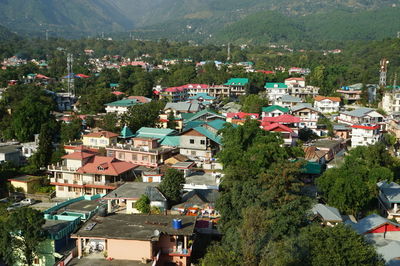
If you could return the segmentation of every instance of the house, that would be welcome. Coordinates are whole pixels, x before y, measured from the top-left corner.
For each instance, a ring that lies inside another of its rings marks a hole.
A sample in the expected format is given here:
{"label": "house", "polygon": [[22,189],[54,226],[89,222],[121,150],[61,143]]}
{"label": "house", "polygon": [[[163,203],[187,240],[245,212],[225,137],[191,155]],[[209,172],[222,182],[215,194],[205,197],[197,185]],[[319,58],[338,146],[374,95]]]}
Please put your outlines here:
{"label": "house", "polygon": [[142,181],[148,183],[160,183],[162,180],[164,174],[161,172],[159,168],[149,171],[142,171],[141,175],[142,177]]}
{"label": "house", "polygon": [[152,138],[157,139],[157,140],[160,144],[165,138],[169,136],[173,136],[177,135],[177,131],[172,129],[155,128],[145,127],[141,127],[136,133],[135,137],[142,138]]}
{"label": "house", "polygon": [[318,134],[317,128],[317,124],[319,117],[320,112],[312,107],[312,105],[308,103],[301,103],[292,107],[291,110],[292,115],[293,115],[300,118],[300,122],[298,125],[299,128],[308,128],[313,130]]}
{"label": "house", "polygon": [[327,160],[326,159],[328,152],[327,150],[321,150],[314,146],[305,146],[303,147],[304,153],[304,159],[310,162],[316,162],[321,165],[323,165],[325,164]]}
{"label": "house", "polygon": [[322,224],[328,226],[334,226],[338,224],[343,222],[342,216],[341,215],[337,208],[332,207],[327,205],[321,204],[320,205],[319,203],[314,205],[312,209],[311,208],[312,213],[320,219]]}
{"label": "house", "polygon": [[152,100],[153,99],[142,96],[128,96],[127,99],[134,100],[136,100],[137,103],[139,103],[143,104],[151,102]]}
{"label": "house", "polygon": [[294,130],[287,126],[279,123],[272,123],[268,122],[266,123],[262,123],[262,124],[261,128],[267,131],[275,132],[279,132],[284,141],[284,144],[288,146],[292,146],[296,145],[296,140],[297,142],[298,137],[297,133],[294,132]]}
{"label": "house", "polygon": [[335,91],[337,92],[341,95],[341,99],[342,98],[350,103],[353,103],[361,99],[362,89],[363,84],[359,83],[357,84],[356,84],[348,86],[344,86],[340,89]]}
{"label": "house", "polygon": [[261,127],[268,126],[272,123],[276,123],[285,125],[293,129],[296,129],[297,132],[297,127],[300,122],[301,121],[299,117],[296,117],[292,115],[288,114],[283,114],[283,115],[272,117],[263,117],[261,121]]}
{"label": "house", "polygon": [[333,131],[334,135],[340,138],[345,139],[349,139],[351,137],[351,133],[352,129],[351,126],[342,124],[334,124],[333,127]]}
{"label": "house", "polygon": [[245,95],[250,86],[249,79],[247,78],[231,78],[223,85],[228,86],[229,90],[229,95],[235,97],[242,96],[240,95]]}
{"label": "house", "polygon": [[289,75],[307,75],[311,73],[310,69],[306,68],[292,67],[288,70]]}
{"label": "house", "polygon": [[321,96],[317,96],[315,97],[314,98],[314,107],[322,113],[334,113],[339,112],[339,110],[341,99],[338,97],[329,97]]}
{"label": "house", "polygon": [[183,117],[184,128],[187,128],[187,126],[189,123],[198,122],[209,122],[215,120],[225,120],[225,117],[222,115],[214,112],[208,109],[206,109],[199,112],[192,114],[182,114],[182,119]]}
{"label": "house", "polygon": [[23,175],[25,176],[21,176],[13,178],[8,179],[8,180],[12,186],[16,189],[22,189],[23,193],[25,193],[30,194],[35,192],[35,186],[39,186],[40,188],[41,180],[42,178],[37,176]]}
{"label": "house", "polygon": [[356,223],[350,223],[351,226],[358,234],[363,235],[368,239],[374,239],[378,238],[392,240],[400,240],[400,224],[394,222],[378,215],[379,214],[372,214],[360,220]]}
{"label": "house", "polygon": [[328,162],[332,160],[337,154],[341,153],[345,150],[346,146],[346,142],[342,139],[337,140],[331,139],[333,140],[325,139],[319,139],[310,144],[310,146],[316,147],[318,150],[322,151],[326,151],[327,153],[325,157],[326,162]]}
{"label": "house", "polygon": [[284,84],[289,87],[293,88],[294,87],[305,87],[305,78],[301,77],[292,77],[284,80]]}
{"label": "house", "polygon": [[205,84],[188,84],[181,86],[187,90],[189,96],[192,97],[197,95],[199,94],[201,95],[210,93],[209,92],[209,85]]}
{"label": "house", "polygon": [[311,98],[317,95],[318,95],[319,90],[320,88],[319,87],[311,86],[306,86],[305,79],[301,77],[293,77],[291,78],[285,79],[285,85],[289,86],[288,87],[288,94],[293,96],[298,97],[304,100],[308,99],[306,98]]}
{"label": "house", "polygon": [[200,111],[201,107],[199,103],[191,102],[176,102],[172,103],[167,103],[162,114],[159,115],[159,122],[162,128],[168,128],[169,116],[172,113],[174,117],[175,121],[177,125],[176,129],[181,130],[183,127],[183,117],[185,117],[181,114],[194,113],[196,113]]}
{"label": "house", "polygon": [[188,90],[183,87],[171,87],[169,88],[163,89],[159,95],[160,96],[160,100],[165,99],[166,99],[170,102],[175,102],[186,101],[188,98],[189,97]]}
{"label": "house", "polygon": [[268,97],[269,101],[274,102],[281,98],[285,95],[288,94],[288,87],[286,84],[282,83],[266,83],[264,87],[266,90]]}
{"label": "house", "polygon": [[150,167],[157,167],[164,162],[164,161],[178,152],[178,148],[161,147],[158,138],[148,137],[134,137],[131,144],[117,144],[109,146],[106,149],[108,157],[116,158],[122,161],[128,162],[136,165],[140,165]]}
{"label": "house", "polygon": [[195,166],[196,165],[195,162],[187,161],[185,162],[178,162],[172,165],[171,164],[171,168],[175,169],[183,173],[185,178],[189,176],[193,171],[193,169]]}
{"label": "house", "polygon": [[198,93],[193,96],[189,97],[189,101],[193,103],[195,101],[196,101],[202,105],[207,106],[211,104],[215,101],[216,97],[212,96],[211,96],[207,93]]}
{"label": "house", "polygon": [[89,147],[100,148],[104,148],[108,146],[114,145],[117,143],[118,137],[119,135],[115,133],[107,131],[101,131],[99,132],[95,132],[87,134],[82,136],[83,145]]}
{"label": "house", "polygon": [[384,116],[379,113],[375,110],[371,108],[361,107],[363,108],[358,108],[354,110],[350,111],[341,112],[338,118],[338,122],[349,125],[366,124],[378,124],[383,122],[384,118]]}
{"label": "house", "polygon": [[86,151],[82,151],[69,154],[62,157],[62,163],[48,166],[48,170],[50,173],[50,184],[56,186],[56,197],[64,198],[77,197],[84,195],[106,194],[108,192],[114,189],[126,181],[133,180],[134,176],[133,169],[137,166],[131,163],[126,162],[110,157],[99,156]]}
{"label": "house", "polygon": [[225,98],[230,97],[231,93],[230,92],[230,88],[229,86],[221,85],[213,85],[215,86],[210,86],[208,92],[209,95],[218,98]]}
{"label": "house", "polygon": [[140,213],[135,206],[136,201],[140,199],[142,195],[146,195],[150,201],[150,206],[156,207],[163,211],[167,210],[167,200],[157,187],[145,182],[127,182],[122,185],[109,193],[102,198],[107,201],[107,212],[110,213],[114,212],[130,214],[135,214]]}
{"label": "house", "polygon": [[243,125],[247,118],[252,119],[259,119],[259,114],[257,113],[250,113],[239,112],[235,113],[227,113],[226,116],[226,122],[239,125]]}
{"label": "house", "polygon": [[282,95],[284,96],[277,98],[274,102],[273,101],[274,105],[279,105],[283,107],[291,108],[297,104],[302,103],[302,99],[294,96],[288,95]]}
{"label": "house", "polygon": [[135,105],[140,104],[142,104],[136,99],[132,99],[126,98],[128,99],[124,99],[120,100],[105,104],[106,108],[105,106],[106,113],[115,113],[118,115],[122,115],[128,112],[129,108]]}
{"label": "house", "polygon": [[351,147],[364,146],[373,145],[377,143],[378,143],[382,136],[379,125],[367,124],[362,124],[360,125],[352,125],[351,128],[352,128],[351,135]]}
{"label": "house", "polygon": [[4,144],[6,145],[0,146],[0,163],[3,162],[8,162],[12,163],[17,166],[21,165],[22,161],[22,157],[21,146],[19,145],[13,145],[15,144],[10,145]]}
{"label": "house", "polygon": [[[90,249],[91,245],[102,246],[101,257],[103,252],[108,258],[116,261],[121,260],[128,260],[142,262],[153,261],[153,263],[163,265],[164,263],[171,262],[184,266],[190,265],[190,260],[194,238],[194,232],[196,217],[190,216],[158,215],[143,215],[117,214],[109,216],[92,218],[77,232],[71,236],[77,240],[78,254],[78,258],[84,257],[84,251]],[[135,230],[127,230],[130,228],[135,228]],[[174,221],[174,227],[171,225]]]}
{"label": "house", "polygon": [[288,114],[289,112],[289,108],[283,107],[276,105],[271,105],[273,106],[263,107],[262,110],[262,118],[267,117],[276,117],[284,114]]}
{"label": "house", "polygon": [[26,158],[30,158],[37,150],[39,146],[39,134],[35,134],[34,137],[34,141],[32,142],[21,143],[22,147],[22,155]]}
{"label": "house", "polygon": [[381,106],[384,111],[389,114],[400,112],[400,90],[397,89],[397,90],[386,91],[383,95],[382,99]]}
{"label": "house", "polygon": [[400,185],[396,183],[392,182],[382,181],[377,183],[378,188],[379,190],[379,194],[378,198],[379,202],[379,206],[387,217],[389,219],[396,219],[398,222],[400,219],[400,210],[399,206],[400,200]]}
{"label": "house", "polygon": [[196,216],[213,218],[217,218],[220,216],[219,212],[215,208],[216,202],[219,196],[219,191],[212,189],[195,189],[185,193],[182,197],[181,203],[176,205],[172,206],[171,210],[177,211],[181,214],[192,216]]}

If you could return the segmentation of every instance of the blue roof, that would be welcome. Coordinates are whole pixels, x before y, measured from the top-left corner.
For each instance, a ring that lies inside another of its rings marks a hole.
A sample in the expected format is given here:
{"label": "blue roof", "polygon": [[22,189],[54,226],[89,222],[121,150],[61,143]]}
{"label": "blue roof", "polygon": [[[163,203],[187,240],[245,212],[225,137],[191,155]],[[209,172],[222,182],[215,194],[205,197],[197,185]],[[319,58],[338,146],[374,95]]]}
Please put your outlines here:
{"label": "blue roof", "polygon": [[167,136],[161,141],[160,145],[164,146],[168,146],[177,147],[180,145],[180,136]]}
{"label": "blue roof", "polygon": [[141,127],[136,133],[135,137],[155,138],[159,139],[159,142],[162,142],[166,136],[173,136],[177,134],[177,132],[176,131],[171,129],[157,128]]}
{"label": "blue roof", "polygon": [[194,96],[188,98],[192,100],[196,100],[200,98],[201,98],[205,100],[214,100],[217,98],[209,95],[207,94],[209,93],[198,93]]}
{"label": "blue roof", "polygon": [[206,123],[205,121],[201,121],[195,120],[197,121],[191,121],[185,124],[185,126],[183,130],[183,131],[187,131],[188,130],[202,125]]}
{"label": "blue roof", "polygon": [[215,142],[221,145],[222,144],[222,140],[221,136],[217,135],[203,127],[199,126],[192,129],[194,130],[205,136]]}
{"label": "blue roof", "polygon": [[221,130],[223,127],[224,129],[224,127],[227,122],[224,120],[220,119],[216,119],[216,120],[211,121],[206,124],[213,128],[217,130]]}
{"label": "blue roof", "polygon": [[130,129],[125,125],[123,129],[121,131],[120,136],[123,138],[130,138],[134,137],[134,135]]}

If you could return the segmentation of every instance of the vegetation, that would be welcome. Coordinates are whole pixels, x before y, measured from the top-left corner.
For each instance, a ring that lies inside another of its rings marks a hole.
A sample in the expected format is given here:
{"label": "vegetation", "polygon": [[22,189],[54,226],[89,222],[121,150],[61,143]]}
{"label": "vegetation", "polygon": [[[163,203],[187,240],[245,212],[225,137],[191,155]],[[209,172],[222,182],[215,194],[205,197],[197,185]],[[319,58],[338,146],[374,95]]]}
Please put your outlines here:
{"label": "vegetation", "polygon": [[151,208],[150,207],[150,200],[147,195],[142,195],[139,200],[137,200],[135,204],[135,208],[141,213],[145,213],[146,214],[150,213]]}
{"label": "vegetation", "polygon": [[173,205],[180,202],[181,196],[181,192],[183,188],[183,184],[185,183],[185,179],[182,172],[178,170],[174,169],[170,168],[172,169],[168,169],[163,178],[162,181],[159,186],[160,191],[162,192],[167,199],[170,205]]}

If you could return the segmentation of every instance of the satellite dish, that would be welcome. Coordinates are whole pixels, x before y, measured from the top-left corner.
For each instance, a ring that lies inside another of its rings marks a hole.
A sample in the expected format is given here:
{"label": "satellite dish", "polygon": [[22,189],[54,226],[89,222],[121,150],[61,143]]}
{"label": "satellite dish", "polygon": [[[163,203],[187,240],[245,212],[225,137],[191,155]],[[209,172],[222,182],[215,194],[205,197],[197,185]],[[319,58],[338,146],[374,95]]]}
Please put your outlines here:
{"label": "satellite dish", "polygon": [[153,235],[157,237],[161,234],[160,233],[159,230],[154,230],[154,231]]}

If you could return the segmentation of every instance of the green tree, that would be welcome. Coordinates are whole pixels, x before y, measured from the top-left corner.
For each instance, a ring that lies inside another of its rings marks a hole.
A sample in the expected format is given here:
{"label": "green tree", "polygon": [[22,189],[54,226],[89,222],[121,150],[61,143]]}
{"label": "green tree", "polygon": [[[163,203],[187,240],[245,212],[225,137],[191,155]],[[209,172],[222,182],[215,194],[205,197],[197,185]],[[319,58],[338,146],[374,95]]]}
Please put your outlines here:
{"label": "green tree", "polygon": [[147,195],[143,195],[145,194],[141,195],[140,199],[136,201],[135,206],[136,209],[142,213],[148,214],[149,212],[150,214],[150,200]]}
{"label": "green tree", "polygon": [[63,123],[61,126],[60,138],[62,143],[66,143],[73,140],[80,139],[82,130],[82,121],[80,118],[76,117],[69,123]]}
{"label": "green tree", "polygon": [[300,140],[304,142],[309,142],[307,141],[318,139],[318,135],[311,129],[307,128],[302,128],[301,130],[300,128],[298,135]]}
{"label": "green tree", "polygon": [[185,183],[185,179],[183,173],[178,170],[174,169],[168,169],[163,178],[159,186],[160,191],[161,191],[168,200],[170,205],[171,205],[175,204],[180,202],[181,197],[181,192]]}
{"label": "green tree", "polygon": [[240,109],[244,112],[251,113],[256,113],[260,114],[261,112],[262,107],[268,106],[268,100],[258,95],[254,94],[249,94],[251,95],[243,96],[240,99],[240,101],[242,105],[242,109]]}
{"label": "green tree", "polygon": [[177,129],[176,128],[178,125],[175,119],[175,117],[173,113],[174,112],[170,112],[168,115],[167,120],[168,118],[167,127],[168,128],[173,129]]}
{"label": "green tree", "polygon": [[129,108],[128,113],[123,116],[121,120],[122,120],[121,124],[125,124],[134,132],[135,132],[142,127],[155,127],[157,124],[158,118],[160,111],[164,108],[164,103],[160,101],[151,101],[153,102],[143,104],[135,105]]}
{"label": "green tree", "polygon": [[53,147],[52,143],[54,134],[53,130],[55,130],[51,127],[50,123],[44,123],[46,124],[42,124],[41,130],[39,136],[39,144],[37,152],[33,155],[32,160],[33,165],[38,169],[42,167],[46,167],[51,161],[53,151]]}

